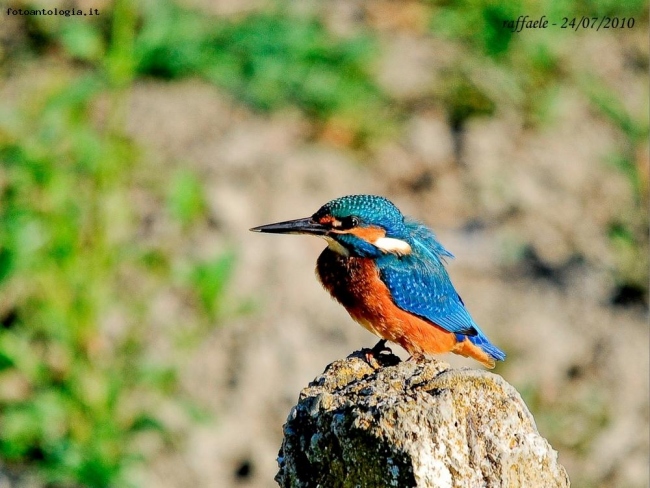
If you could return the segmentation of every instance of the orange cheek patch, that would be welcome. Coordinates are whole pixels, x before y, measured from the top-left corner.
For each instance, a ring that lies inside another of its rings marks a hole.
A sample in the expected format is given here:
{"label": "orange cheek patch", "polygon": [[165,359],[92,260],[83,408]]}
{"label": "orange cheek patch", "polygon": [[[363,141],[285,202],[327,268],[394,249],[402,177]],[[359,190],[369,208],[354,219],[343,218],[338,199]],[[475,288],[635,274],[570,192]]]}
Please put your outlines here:
{"label": "orange cheek patch", "polygon": [[367,242],[374,243],[378,239],[386,236],[385,230],[378,227],[370,226],[368,227],[356,227],[348,231],[348,233],[354,234],[354,235],[367,241]]}

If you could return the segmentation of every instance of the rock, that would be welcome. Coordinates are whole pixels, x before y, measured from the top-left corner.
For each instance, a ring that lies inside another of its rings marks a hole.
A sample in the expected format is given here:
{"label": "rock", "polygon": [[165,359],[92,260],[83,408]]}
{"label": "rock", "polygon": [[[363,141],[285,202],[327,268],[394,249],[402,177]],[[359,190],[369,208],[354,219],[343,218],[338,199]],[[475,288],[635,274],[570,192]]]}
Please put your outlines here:
{"label": "rock", "polygon": [[534,420],[517,391],[499,376],[485,371],[466,369],[453,370],[446,363],[430,359],[395,363],[395,356],[383,354],[377,359],[385,366],[376,369],[364,359],[367,349],[333,363],[301,392],[298,404],[292,408],[284,428],[284,437],[278,460],[280,468],[275,480],[283,487],[401,487],[472,487],[568,487],[570,483],[565,470],[557,461],[557,453],[537,431]]}

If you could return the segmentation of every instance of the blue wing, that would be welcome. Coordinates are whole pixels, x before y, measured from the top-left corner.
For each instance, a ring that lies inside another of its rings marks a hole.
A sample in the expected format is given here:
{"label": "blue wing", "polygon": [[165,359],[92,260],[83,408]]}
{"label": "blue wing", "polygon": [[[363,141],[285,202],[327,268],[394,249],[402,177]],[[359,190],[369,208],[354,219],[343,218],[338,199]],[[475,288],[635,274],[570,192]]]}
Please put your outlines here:
{"label": "blue wing", "polygon": [[389,289],[396,305],[406,311],[426,319],[451,332],[468,336],[482,335],[481,331],[466,309],[462,300],[455,289],[444,266],[444,259],[453,256],[437,241],[434,234],[422,224],[409,220],[405,220],[412,239],[412,254],[401,257],[388,255],[377,260],[381,279]]}

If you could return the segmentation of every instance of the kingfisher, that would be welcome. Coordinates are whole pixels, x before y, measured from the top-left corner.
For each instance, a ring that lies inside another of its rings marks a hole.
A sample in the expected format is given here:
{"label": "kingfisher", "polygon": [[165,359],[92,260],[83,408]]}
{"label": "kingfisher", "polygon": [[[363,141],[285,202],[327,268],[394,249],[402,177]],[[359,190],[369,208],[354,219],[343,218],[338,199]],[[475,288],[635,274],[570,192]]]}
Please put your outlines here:
{"label": "kingfisher", "polygon": [[494,368],[496,360],[503,361],[506,354],[491,343],[471,316],[453,285],[445,267],[446,259],[454,257],[438,241],[433,231],[417,220],[404,216],[394,204],[384,197],[373,195],[349,195],[328,202],[310,217],[264,225],[249,230],[256,232],[283,234],[306,234],[325,238],[327,246],[317,259],[316,274],[323,286],[347,311],[353,319],[381,339],[371,351],[376,354],[385,349],[386,340],[398,344],[413,357],[451,352],[475,359],[488,368]]}

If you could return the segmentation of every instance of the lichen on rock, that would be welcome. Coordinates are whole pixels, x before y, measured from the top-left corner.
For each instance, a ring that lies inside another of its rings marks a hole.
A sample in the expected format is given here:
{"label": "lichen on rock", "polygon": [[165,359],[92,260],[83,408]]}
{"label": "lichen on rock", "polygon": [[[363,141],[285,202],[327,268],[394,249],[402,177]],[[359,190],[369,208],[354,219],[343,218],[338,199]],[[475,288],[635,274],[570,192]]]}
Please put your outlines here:
{"label": "lichen on rock", "polygon": [[283,487],[371,488],[384,487],[468,488],[483,487],[569,487],[569,480],[565,470],[558,462],[557,453],[537,431],[534,420],[517,391],[499,376],[489,372],[469,369],[451,369],[447,363],[432,359],[394,363],[395,356],[381,355],[377,361],[392,365],[375,368],[365,359],[365,351],[360,351],[333,363],[301,392],[298,404],[292,408],[284,428],[284,438],[278,460],[280,468],[275,480]]}

